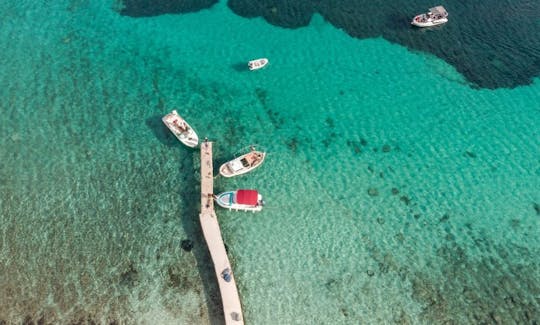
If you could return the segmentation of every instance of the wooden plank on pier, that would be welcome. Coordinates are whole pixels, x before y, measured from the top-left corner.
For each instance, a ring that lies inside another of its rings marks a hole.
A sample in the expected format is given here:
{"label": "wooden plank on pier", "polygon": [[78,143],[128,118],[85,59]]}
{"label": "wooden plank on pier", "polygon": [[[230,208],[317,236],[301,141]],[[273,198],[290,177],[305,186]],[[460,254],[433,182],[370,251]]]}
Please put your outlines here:
{"label": "wooden plank on pier", "polygon": [[244,324],[240,300],[234,276],[225,248],[216,214],[214,210],[213,189],[213,171],[212,148],[212,142],[206,141],[201,144],[201,207],[200,220],[203,233],[213,261],[216,274],[221,294],[225,320],[225,324],[238,325]]}

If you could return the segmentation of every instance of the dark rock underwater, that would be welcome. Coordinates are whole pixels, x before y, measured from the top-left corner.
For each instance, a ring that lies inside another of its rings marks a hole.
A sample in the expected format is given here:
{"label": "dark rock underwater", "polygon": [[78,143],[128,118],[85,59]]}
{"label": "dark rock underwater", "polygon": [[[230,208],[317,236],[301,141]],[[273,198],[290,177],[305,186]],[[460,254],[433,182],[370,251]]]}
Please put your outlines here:
{"label": "dark rock underwater", "polygon": [[[427,29],[411,28],[410,21],[414,15],[427,11],[430,6],[440,4],[426,1],[416,4],[406,1],[391,2],[387,1],[340,0],[336,1],[308,0],[301,1],[271,0],[228,0],[228,6],[236,14],[247,18],[262,17],[272,25],[288,28],[297,28],[308,25],[314,13],[318,13],[337,28],[342,29],[351,36],[359,39],[381,37],[389,41],[403,45],[411,50],[431,53],[449,63],[469,81],[471,87],[492,89],[501,88],[511,88],[532,83],[533,79],[540,74],[540,1],[523,0],[505,1],[490,0],[482,2],[467,2],[452,0],[441,2],[449,12],[449,22],[445,25]],[[208,8],[215,4],[217,0],[123,0],[124,6],[120,13],[128,16],[139,17],[192,12]]]}

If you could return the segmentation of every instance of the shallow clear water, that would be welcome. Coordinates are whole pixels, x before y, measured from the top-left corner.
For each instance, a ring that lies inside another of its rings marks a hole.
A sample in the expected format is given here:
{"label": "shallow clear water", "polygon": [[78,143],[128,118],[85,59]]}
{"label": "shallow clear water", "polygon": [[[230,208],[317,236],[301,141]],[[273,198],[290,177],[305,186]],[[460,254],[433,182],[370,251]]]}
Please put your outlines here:
{"label": "shallow clear water", "polygon": [[[539,132],[540,82],[514,89],[474,90],[455,69],[437,58],[380,39],[356,40],[315,16],[308,27],[292,30],[277,28],[261,20],[237,17],[222,3],[196,13],[136,19],[119,15],[113,5],[68,1],[50,5],[11,1],[0,5],[1,21],[0,124],[0,274],[0,320],[16,323],[27,320],[61,323],[82,321],[159,324],[218,323],[222,320],[219,293],[198,222],[199,152],[183,147],[162,124],[160,117],[176,107],[201,136],[215,141],[216,167],[254,143],[270,152],[263,166],[250,174],[234,179],[216,178],[216,192],[239,188],[258,188],[268,205],[258,214],[217,211],[238,282],[247,323],[275,324],[276,317],[286,324],[428,323],[531,322],[539,319],[540,187]],[[246,60],[264,56],[271,60],[267,69],[247,72]],[[183,240],[193,241],[193,251],[182,250]]]}

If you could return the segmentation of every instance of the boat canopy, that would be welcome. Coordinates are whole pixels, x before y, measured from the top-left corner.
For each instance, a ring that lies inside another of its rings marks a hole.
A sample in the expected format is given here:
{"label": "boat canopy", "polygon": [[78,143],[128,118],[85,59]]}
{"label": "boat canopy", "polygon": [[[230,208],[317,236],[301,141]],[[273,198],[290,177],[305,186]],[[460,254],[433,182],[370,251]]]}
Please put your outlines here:
{"label": "boat canopy", "polygon": [[232,172],[236,172],[244,168],[244,167],[240,161],[234,160],[235,161],[231,161],[228,165]]}
{"label": "boat canopy", "polygon": [[432,14],[436,15],[440,15],[444,17],[448,16],[448,14],[444,7],[442,6],[437,6],[435,7],[429,9],[429,10]]}
{"label": "boat canopy", "polygon": [[236,203],[241,204],[252,205],[256,205],[258,201],[258,192],[255,190],[238,190],[236,194]]}

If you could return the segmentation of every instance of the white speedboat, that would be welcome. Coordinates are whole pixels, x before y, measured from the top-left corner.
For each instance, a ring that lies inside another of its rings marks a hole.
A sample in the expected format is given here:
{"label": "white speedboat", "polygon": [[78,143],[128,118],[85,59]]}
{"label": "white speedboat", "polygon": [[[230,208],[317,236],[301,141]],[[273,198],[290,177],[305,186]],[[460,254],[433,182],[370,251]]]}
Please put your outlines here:
{"label": "white speedboat", "polygon": [[443,6],[435,6],[437,7],[430,8],[428,12],[426,13],[415,16],[410,24],[420,27],[429,27],[443,24],[448,21],[448,14]]}
{"label": "white speedboat", "polygon": [[240,189],[235,191],[230,191],[224,192],[216,196],[215,199],[218,205],[224,208],[228,208],[230,210],[235,210],[250,211],[254,212],[262,210],[264,203],[262,196],[255,190]]}
{"label": "white speedboat", "polygon": [[224,164],[220,167],[219,171],[222,176],[227,177],[231,177],[239,175],[244,174],[260,166],[263,162],[267,153],[258,151],[251,145],[251,151]]}
{"label": "white speedboat", "polygon": [[270,61],[266,58],[262,58],[258,59],[252,60],[248,62],[248,66],[249,70],[255,70],[260,69],[266,66],[269,62]]}
{"label": "white speedboat", "polygon": [[162,120],[165,124],[176,137],[184,144],[189,147],[197,147],[199,139],[196,133],[190,125],[178,114],[176,110],[173,110],[172,112],[164,116]]}

